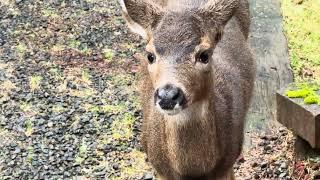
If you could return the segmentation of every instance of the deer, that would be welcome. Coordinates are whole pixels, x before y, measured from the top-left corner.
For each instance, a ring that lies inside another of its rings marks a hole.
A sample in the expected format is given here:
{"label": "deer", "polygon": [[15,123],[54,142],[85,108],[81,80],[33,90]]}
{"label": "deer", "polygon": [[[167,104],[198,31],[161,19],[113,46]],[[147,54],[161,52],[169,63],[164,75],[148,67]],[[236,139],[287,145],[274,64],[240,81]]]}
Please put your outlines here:
{"label": "deer", "polygon": [[241,153],[243,144],[245,119],[249,108],[254,85],[256,64],[248,44],[248,38],[250,21],[248,0],[120,0],[123,16],[131,30],[144,38],[147,42],[145,55],[140,63],[140,97],[143,113],[141,144],[150,162],[160,179],[169,180],[209,179],[226,180],[234,179],[233,165]]}

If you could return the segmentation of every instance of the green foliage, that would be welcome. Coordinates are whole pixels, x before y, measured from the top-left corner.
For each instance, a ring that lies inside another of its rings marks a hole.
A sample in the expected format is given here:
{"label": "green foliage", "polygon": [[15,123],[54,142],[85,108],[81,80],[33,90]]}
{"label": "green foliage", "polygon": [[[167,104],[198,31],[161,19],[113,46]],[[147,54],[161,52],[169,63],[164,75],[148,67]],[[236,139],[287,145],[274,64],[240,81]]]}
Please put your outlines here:
{"label": "green foliage", "polygon": [[290,52],[291,62],[292,68],[297,76],[303,67],[307,67],[313,69],[313,67],[320,66],[320,27],[320,0],[305,0],[300,3],[290,0],[282,0],[282,8],[285,22],[284,27],[287,35]]}

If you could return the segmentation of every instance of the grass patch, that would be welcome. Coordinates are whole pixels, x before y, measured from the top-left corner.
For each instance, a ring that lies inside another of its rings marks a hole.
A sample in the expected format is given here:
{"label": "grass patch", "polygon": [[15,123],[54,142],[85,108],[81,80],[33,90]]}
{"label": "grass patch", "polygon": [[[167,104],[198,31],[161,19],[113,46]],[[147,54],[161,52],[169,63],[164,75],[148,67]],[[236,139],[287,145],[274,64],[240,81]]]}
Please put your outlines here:
{"label": "grass patch", "polygon": [[128,75],[129,74],[117,74],[119,75],[114,75],[111,80],[112,80],[111,83],[112,84],[119,86],[126,86],[131,85],[134,81],[133,77]]}
{"label": "grass patch", "polygon": [[73,48],[74,49],[78,49],[80,47],[81,43],[79,40],[76,40],[74,39],[69,42],[69,47]]}
{"label": "grass patch", "polygon": [[50,68],[49,72],[50,74],[55,80],[60,81],[64,80],[64,78],[60,69],[56,68]]}
{"label": "grass patch", "polygon": [[23,112],[28,113],[26,112],[31,112],[32,110],[32,105],[26,102],[21,102],[19,107]]}
{"label": "grass patch", "polygon": [[29,79],[29,86],[31,90],[32,91],[36,91],[34,90],[40,89],[41,80],[44,79],[40,76],[31,76]]}
{"label": "grass patch", "polygon": [[121,160],[119,163],[119,167],[121,170],[121,175],[122,176],[118,177],[112,175],[110,178],[110,179],[115,180],[130,179],[134,179],[137,177],[143,176],[146,172],[150,172],[152,168],[146,163],[145,158],[146,160],[146,155],[143,153],[139,151],[134,149],[129,153],[124,156],[124,160]]}
{"label": "grass patch", "polygon": [[92,83],[90,79],[91,75],[90,75],[88,70],[84,69],[82,72],[81,79],[81,81],[88,85],[90,85]]}
{"label": "grass patch", "polygon": [[127,155],[132,159],[131,165],[130,166],[126,166],[123,162],[121,166],[125,166],[123,168],[123,176],[127,177],[131,177],[131,178],[137,175],[138,174],[142,175],[151,167],[147,166],[147,165],[145,161],[146,157],[147,156],[143,153],[139,151],[135,150],[134,150]]}
{"label": "grass patch", "polygon": [[61,113],[65,111],[66,110],[63,106],[59,105],[54,105],[52,108],[52,112],[57,113]]}
{"label": "grass patch", "polygon": [[81,52],[81,53],[87,56],[93,55],[92,54],[93,50],[91,48],[85,47],[79,51]]}
{"label": "grass patch", "polygon": [[36,107],[30,103],[22,101],[18,104],[20,110],[23,112],[25,117],[32,117],[38,114],[39,112],[37,108],[38,107]]}
{"label": "grass patch", "polygon": [[[319,70],[320,62],[320,22],[320,0],[307,0],[299,1],[286,0],[282,0],[282,7],[284,18],[284,28],[287,34],[288,42],[290,53],[291,65],[296,76],[301,75],[304,68],[310,69],[315,72]],[[320,75],[316,73],[314,78],[320,79]]]}
{"label": "grass patch", "polygon": [[32,163],[33,158],[34,154],[34,148],[32,146],[28,146],[27,148],[27,152],[28,154],[26,158],[26,159],[28,163]]}
{"label": "grass patch", "polygon": [[25,124],[25,129],[26,127],[25,132],[26,136],[28,136],[28,137],[32,135],[33,131],[33,121],[32,123],[31,119],[30,119],[26,121]]}
{"label": "grass patch", "polygon": [[101,109],[103,111],[101,112],[107,113],[118,114],[125,111],[127,108],[127,106],[123,103],[121,103],[117,105],[103,105]]}
{"label": "grass patch", "polygon": [[90,112],[96,114],[100,112],[101,112],[100,107],[95,105],[89,104],[85,104],[81,107],[87,112]]}
{"label": "grass patch", "polygon": [[88,148],[87,143],[83,140],[79,147],[79,151],[75,158],[75,164],[79,164],[79,165],[83,163],[85,160],[87,156]]}
{"label": "grass patch", "polygon": [[53,9],[47,8],[49,9],[44,9],[41,11],[43,16],[50,18],[56,19],[54,18],[59,18],[59,16],[55,10]]}
{"label": "grass patch", "polygon": [[70,95],[75,97],[86,98],[87,98],[94,95],[96,92],[94,89],[90,88],[86,88],[83,90],[75,90],[71,89],[70,91]]}
{"label": "grass patch", "polygon": [[139,100],[138,96],[134,94],[131,94],[128,98],[128,99],[131,103],[132,106],[137,109],[142,109],[142,107]]}
{"label": "grass patch", "polygon": [[18,16],[22,15],[21,14],[21,10],[20,12],[19,8],[14,7],[15,5],[14,4],[9,6],[12,6],[8,8],[8,13],[15,17]]}
{"label": "grass patch", "polygon": [[129,113],[125,113],[124,117],[121,120],[120,118],[114,121],[113,122],[111,126],[112,134],[113,139],[117,140],[122,139],[128,139],[132,137],[133,135],[133,131],[132,133],[133,126],[135,119],[133,115]]}
{"label": "grass patch", "polygon": [[24,55],[27,49],[27,47],[24,43],[20,43],[16,46],[15,47],[16,51],[19,58],[21,59]]}
{"label": "grass patch", "polygon": [[86,149],[88,148],[86,142],[84,141],[82,141],[81,146],[80,144],[79,151],[80,155],[86,156],[88,150]]}
{"label": "grass patch", "polygon": [[105,47],[102,51],[104,56],[105,61],[109,62],[112,61],[113,57],[114,57],[114,53],[113,50],[106,48]]}

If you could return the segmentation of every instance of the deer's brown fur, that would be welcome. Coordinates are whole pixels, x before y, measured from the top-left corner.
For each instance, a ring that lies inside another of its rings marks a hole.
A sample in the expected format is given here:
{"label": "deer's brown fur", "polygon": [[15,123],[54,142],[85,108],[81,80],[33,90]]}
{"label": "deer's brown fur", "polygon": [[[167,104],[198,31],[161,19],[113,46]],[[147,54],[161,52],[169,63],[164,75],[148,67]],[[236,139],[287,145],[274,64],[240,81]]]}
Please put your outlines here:
{"label": "deer's brown fur", "polygon": [[[141,89],[141,99],[144,115],[142,134],[142,144],[150,162],[162,178],[170,180],[199,179],[233,179],[232,167],[242,149],[244,119],[249,106],[253,85],[255,70],[255,62],[248,47],[247,42],[250,21],[249,17],[248,4],[246,0],[208,0],[204,1],[196,0],[167,0],[154,2],[149,0],[125,0],[120,2],[124,9],[124,14],[129,25],[136,32],[148,39],[147,51],[154,53],[156,57],[156,62],[148,65],[147,61],[142,62],[141,69],[142,78]],[[155,90],[168,82],[182,89],[186,97],[187,105],[182,111],[174,115],[170,115],[158,110],[155,104]],[[197,62],[198,54],[203,51],[210,51],[210,61],[207,65]]]}

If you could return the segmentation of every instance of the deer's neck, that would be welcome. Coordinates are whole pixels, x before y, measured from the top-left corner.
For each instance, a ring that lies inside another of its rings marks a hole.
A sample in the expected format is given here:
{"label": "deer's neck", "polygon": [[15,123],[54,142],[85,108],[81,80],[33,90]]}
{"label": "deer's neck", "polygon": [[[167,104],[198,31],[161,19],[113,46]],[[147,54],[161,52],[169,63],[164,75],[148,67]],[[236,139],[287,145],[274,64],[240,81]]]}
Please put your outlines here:
{"label": "deer's neck", "polygon": [[200,102],[193,105],[195,107],[190,107],[184,111],[187,111],[179,115],[166,117],[166,130],[165,128],[168,155],[172,165],[175,170],[180,173],[192,172],[205,173],[213,169],[215,166],[219,156],[218,141],[217,143],[216,128],[213,113],[214,111],[211,103],[207,99],[207,102]]}

